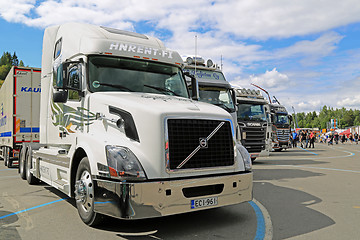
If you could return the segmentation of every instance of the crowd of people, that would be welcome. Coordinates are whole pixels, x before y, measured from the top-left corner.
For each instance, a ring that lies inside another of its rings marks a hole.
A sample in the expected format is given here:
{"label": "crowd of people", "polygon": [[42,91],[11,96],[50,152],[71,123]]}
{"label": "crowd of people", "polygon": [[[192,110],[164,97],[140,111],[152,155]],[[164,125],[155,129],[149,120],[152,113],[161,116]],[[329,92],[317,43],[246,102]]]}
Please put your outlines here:
{"label": "crowd of people", "polygon": [[341,143],[344,144],[347,142],[358,144],[359,140],[359,136],[357,132],[353,133],[355,134],[350,133],[347,135],[345,134],[339,135],[339,133],[335,132],[331,132],[327,135],[323,134],[320,139],[320,141],[324,143],[328,143],[329,145]]}
{"label": "crowd of people", "polygon": [[316,139],[316,135],[314,131],[304,130],[300,130],[298,134],[296,131],[293,131],[290,137],[291,143],[292,143],[292,147],[297,147],[298,142],[299,142],[301,147],[304,148],[315,148],[315,144],[314,144]]}
{"label": "crowd of people", "polygon": [[335,131],[328,134],[317,135],[314,131],[308,130],[300,130],[298,134],[296,131],[292,131],[290,138],[292,146],[293,147],[297,147],[299,142],[301,148],[315,148],[315,143],[317,139],[319,143],[326,143],[329,145],[336,144],[340,144],[338,143],[344,144],[347,142],[351,143],[358,144],[359,140],[359,135],[356,131],[353,135],[353,133],[349,133],[348,135],[344,134],[339,135],[339,133]]}

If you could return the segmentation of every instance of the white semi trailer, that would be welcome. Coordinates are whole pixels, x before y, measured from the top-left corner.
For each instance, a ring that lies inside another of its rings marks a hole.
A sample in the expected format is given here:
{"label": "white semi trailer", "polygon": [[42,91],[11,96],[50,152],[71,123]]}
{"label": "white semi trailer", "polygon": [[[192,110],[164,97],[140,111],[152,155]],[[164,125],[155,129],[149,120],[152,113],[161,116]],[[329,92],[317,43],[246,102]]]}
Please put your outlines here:
{"label": "white semi trailer", "polygon": [[[40,144],[27,144],[20,153],[20,175],[32,185],[40,180],[60,190],[71,197],[75,197],[77,209],[82,220],[89,225],[95,225],[101,221],[104,215],[125,219],[137,219],[163,216],[241,203],[252,200],[252,181],[251,160],[245,149],[237,148],[235,138],[235,123],[225,110],[209,104],[196,101],[197,90],[190,99],[182,69],[182,60],[178,53],[167,49],[160,40],[149,36],[115,29],[84,24],[70,23],[48,28],[44,32],[42,63],[40,116]],[[192,78],[193,89],[197,89],[196,79]]]}
{"label": "white semi trailer", "polygon": [[39,142],[39,128],[40,106],[40,94],[41,90],[40,85],[40,69],[14,66],[9,72],[0,90],[0,158],[4,160],[4,165],[10,167],[18,165],[18,158],[20,149],[23,143],[28,143]]}

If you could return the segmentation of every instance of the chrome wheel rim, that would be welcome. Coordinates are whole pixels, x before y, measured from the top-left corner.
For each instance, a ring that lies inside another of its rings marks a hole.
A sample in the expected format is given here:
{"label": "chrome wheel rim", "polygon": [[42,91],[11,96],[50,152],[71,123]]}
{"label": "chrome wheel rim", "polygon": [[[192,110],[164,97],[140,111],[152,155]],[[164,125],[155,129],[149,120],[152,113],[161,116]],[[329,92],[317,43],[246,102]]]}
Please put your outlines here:
{"label": "chrome wheel rim", "polygon": [[87,170],[86,170],[82,172],[82,173],[79,180],[76,181],[75,188],[75,198],[77,203],[85,213],[90,213],[93,205],[94,191],[91,175]]}

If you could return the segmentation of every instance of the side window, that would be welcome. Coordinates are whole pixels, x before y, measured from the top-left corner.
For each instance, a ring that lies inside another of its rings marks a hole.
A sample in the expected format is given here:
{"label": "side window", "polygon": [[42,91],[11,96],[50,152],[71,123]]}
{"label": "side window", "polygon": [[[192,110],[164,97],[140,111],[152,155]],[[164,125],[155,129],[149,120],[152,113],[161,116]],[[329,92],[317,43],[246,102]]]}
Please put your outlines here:
{"label": "side window", "polygon": [[69,95],[69,100],[73,100],[80,101],[79,90],[81,90],[81,77],[80,65],[74,65],[69,69],[68,78],[68,86],[69,90],[68,91]]}
{"label": "side window", "polygon": [[80,67],[77,65],[74,66],[69,69],[68,79],[69,77],[68,83],[68,87],[76,90],[80,90],[81,89],[80,82]]}
{"label": "side window", "polygon": [[56,42],[54,52],[54,59],[55,59],[61,54],[62,42],[62,38],[61,38]]}

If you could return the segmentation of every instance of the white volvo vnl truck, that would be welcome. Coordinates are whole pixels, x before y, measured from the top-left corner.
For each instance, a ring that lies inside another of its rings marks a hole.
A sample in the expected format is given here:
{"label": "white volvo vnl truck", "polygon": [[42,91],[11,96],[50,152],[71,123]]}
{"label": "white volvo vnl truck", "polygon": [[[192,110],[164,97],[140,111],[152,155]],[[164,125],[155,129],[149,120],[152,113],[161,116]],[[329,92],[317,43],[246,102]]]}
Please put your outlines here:
{"label": "white volvo vnl truck", "polygon": [[[252,200],[252,183],[251,160],[245,149],[238,149],[235,140],[235,124],[228,112],[215,106],[190,99],[182,69],[182,60],[178,53],[167,49],[160,40],[145,35],[85,24],[70,23],[48,28],[44,32],[42,62],[40,120],[40,143],[24,145],[20,155],[20,175],[32,185],[40,180],[75,198],[78,211],[81,218],[87,225],[94,225],[99,223],[104,215],[125,219],[136,219],[163,216],[241,203]],[[193,78],[193,90],[198,86]]]}
{"label": "white volvo vnl truck", "polygon": [[13,66],[10,70],[3,84],[0,89],[0,159],[3,159],[5,166],[12,167],[18,165],[18,157],[20,149],[23,143],[39,142],[40,92],[41,92],[40,83],[40,69],[36,68],[23,67]]}

